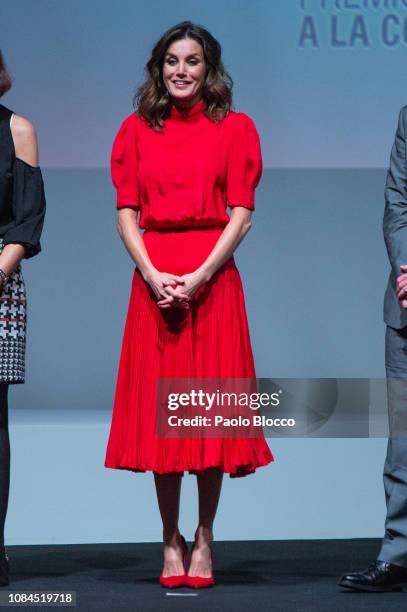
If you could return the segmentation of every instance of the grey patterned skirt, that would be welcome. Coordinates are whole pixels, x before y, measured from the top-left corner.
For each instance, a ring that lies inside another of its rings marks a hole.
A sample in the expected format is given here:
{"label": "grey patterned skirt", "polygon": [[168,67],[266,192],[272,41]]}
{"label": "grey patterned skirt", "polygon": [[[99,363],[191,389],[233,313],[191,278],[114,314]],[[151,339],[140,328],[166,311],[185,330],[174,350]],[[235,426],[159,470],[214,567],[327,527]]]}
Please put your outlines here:
{"label": "grey patterned skirt", "polygon": [[[27,305],[25,285],[21,270],[20,264],[17,269],[11,274],[7,282],[0,291],[0,382],[17,383],[25,383],[25,358],[27,313],[26,308]],[[0,253],[2,250],[5,242],[0,237]]]}

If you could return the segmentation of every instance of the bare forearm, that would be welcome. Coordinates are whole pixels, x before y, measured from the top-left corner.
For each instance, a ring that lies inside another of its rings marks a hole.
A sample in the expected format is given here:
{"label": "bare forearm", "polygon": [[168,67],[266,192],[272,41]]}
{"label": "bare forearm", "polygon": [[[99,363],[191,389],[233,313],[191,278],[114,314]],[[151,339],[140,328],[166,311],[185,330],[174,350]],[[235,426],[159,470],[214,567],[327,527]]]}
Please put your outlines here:
{"label": "bare forearm", "polygon": [[145,280],[154,269],[154,267],[150,259],[144,244],[143,238],[137,222],[137,212],[127,209],[119,211],[117,228],[120,236],[128,252],[139,269]]}
{"label": "bare forearm", "polygon": [[20,263],[25,253],[25,247],[21,244],[15,244],[11,243],[6,245],[0,255],[0,268],[8,275],[12,273],[16,269]]}
{"label": "bare forearm", "polygon": [[231,257],[238,246],[250,229],[251,225],[250,216],[250,211],[239,208],[233,208],[229,223],[225,228],[208,257],[197,271],[207,282],[211,278],[218,269]]}

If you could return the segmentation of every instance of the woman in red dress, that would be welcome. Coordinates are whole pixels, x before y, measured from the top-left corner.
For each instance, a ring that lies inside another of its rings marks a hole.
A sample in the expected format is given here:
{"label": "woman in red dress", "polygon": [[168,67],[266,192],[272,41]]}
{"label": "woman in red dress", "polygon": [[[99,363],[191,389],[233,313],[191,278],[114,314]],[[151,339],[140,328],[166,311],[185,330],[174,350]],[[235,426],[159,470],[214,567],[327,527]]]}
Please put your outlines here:
{"label": "woman in red dress", "polygon": [[[127,250],[136,264],[124,333],[105,467],[154,473],[158,502],[163,524],[164,566],[160,581],[164,586],[209,586],[213,584],[211,544],[213,537],[213,526],[224,472],[231,477],[243,477],[274,460],[264,437],[164,439],[156,435],[156,386],[158,378],[256,378],[241,280],[232,254],[250,228],[255,191],[263,171],[259,137],[252,119],[244,113],[231,111],[231,81],[222,64],[220,45],[206,29],[185,21],[168,30],[155,46],[147,66],[149,78],[138,90],[136,112],[124,120],[114,141],[111,160],[112,178],[117,190],[118,230]],[[187,575],[185,571],[186,543],[178,528],[181,479],[185,470],[197,475],[199,498],[199,517]]]}

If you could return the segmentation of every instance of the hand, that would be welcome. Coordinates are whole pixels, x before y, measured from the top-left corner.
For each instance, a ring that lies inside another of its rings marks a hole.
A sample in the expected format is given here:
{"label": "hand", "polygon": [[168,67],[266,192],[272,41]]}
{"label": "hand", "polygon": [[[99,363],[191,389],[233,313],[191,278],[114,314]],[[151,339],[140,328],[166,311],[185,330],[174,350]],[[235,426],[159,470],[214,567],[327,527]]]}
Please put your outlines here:
{"label": "hand", "polygon": [[189,308],[189,302],[191,302],[193,296],[198,290],[207,280],[203,274],[198,269],[194,272],[190,273],[181,276],[180,278],[182,282],[182,287],[177,287],[174,289],[171,287],[167,287],[170,296],[174,298],[175,302],[172,302],[167,299],[157,303],[167,308],[167,304],[173,304],[177,305],[182,304],[186,299]]}
{"label": "hand", "polygon": [[144,278],[153,291],[157,299],[157,304],[161,307],[170,307],[176,298],[178,308],[179,307],[185,307],[181,305],[187,301],[187,296],[182,294],[182,288],[177,292],[175,296],[173,295],[175,291],[174,287],[176,288],[183,283],[182,277],[169,273],[164,273],[155,269]]}
{"label": "hand", "polygon": [[166,297],[156,303],[161,308],[165,309],[172,308],[170,309],[176,308],[189,309],[190,305],[189,303],[188,296],[184,293],[184,289],[182,283],[175,285],[170,282],[164,282],[165,287]]}
{"label": "hand", "polygon": [[398,299],[402,307],[407,308],[407,265],[403,265],[399,267],[403,273],[397,277],[396,286],[396,291]]}

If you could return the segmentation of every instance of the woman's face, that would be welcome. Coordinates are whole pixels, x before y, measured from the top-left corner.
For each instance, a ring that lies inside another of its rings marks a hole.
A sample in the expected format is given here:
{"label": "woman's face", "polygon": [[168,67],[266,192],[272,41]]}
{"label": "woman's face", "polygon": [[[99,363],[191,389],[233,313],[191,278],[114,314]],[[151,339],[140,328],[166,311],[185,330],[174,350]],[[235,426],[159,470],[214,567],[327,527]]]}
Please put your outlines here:
{"label": "woman's face", "polygon": [[189,106],[195,104],[201,97],[201,92],[204,81],[206,67],[202,48],[200,44],[193,39],[188,38],[173,42],[167,49],[164,60],[163,71],[163,79],[169,93],[174,98],[174,102],[183,106]]}

